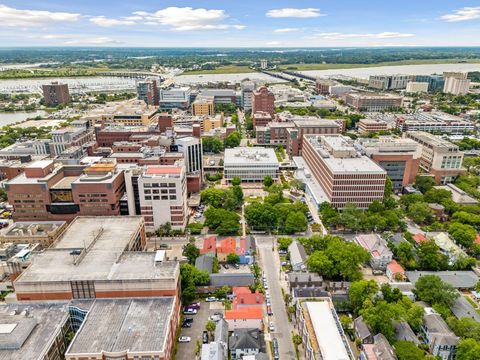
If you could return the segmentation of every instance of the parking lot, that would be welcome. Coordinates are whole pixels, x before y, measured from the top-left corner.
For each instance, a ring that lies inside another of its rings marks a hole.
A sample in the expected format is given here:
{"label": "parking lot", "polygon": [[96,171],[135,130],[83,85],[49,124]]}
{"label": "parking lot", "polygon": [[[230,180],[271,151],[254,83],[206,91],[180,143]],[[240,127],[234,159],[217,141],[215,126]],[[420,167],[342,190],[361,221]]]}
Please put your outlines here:
{"label": "parking lot", "polygon": [[191,338],[190,343],[179,343],[176,358],[178,360],[192,360],[196,358],[195,352],[197,341],[202,345],[202,334],[210,316],[217,312],[224,314],[223,304],[220,302],[215,302],[209,303],[202,301],[200,309],[196,315],[185,315],[184,318],[193,318],[194,320],[191,328],[181,328],[181,332],[180,336],[187,336]]}
{"label": "parking lot", "polygon": [[234,267],[235,266],[231,264],[227,264],[228,268],[227,270],[224,265],[225,264],[221,264],[219,269],[219,273],[251,273],[251,270],[249,265],[243,264],[238,264],[238,269]]}

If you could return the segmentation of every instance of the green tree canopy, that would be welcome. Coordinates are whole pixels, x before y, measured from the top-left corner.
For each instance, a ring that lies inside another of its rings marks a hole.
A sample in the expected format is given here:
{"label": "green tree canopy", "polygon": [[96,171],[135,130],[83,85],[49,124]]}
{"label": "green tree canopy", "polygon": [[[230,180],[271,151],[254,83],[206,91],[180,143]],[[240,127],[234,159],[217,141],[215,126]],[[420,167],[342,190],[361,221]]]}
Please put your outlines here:
{"label": "green tree canopy", "polygon": [[408,341],[399,341],[394,344],[396,354],[399,360],[424,360],[425,358],[424,351],[417,347],[415,343]]}
{"label": "green tree canopy", "polygon": [[420,300],[424,301],[433,305],[436,304],[444,305],[450,307],[452,306],[456,298],[459,296],[456,290],[450,285],[442,281],[438,276],[434,275],[425,275],[420,277],[417,281],[413,290],[415,294]]}
{"label": "green tree canopy", "polygon": [[238,147],[240,144],[242,138],[241,134],[237,131],[235,131],[231,133],[225,138],[224,144],[226,148],[231,148]]}
{"label": "green tree canopy", "polygon": [[434,178],[430,176],[426,176],[418,175],[415,180],[415,184],[414,185],[416,189],[417,189],[424,194],[431,189],[436,185]]}
{"label": "green tree canopy", "polygon": [[183,250],[182,254],[188,259],[189,264],[195,265],[195,260],[199,257],[200,253],[199,249],[196,247],[195,243],[190,242],[183,246]]}
{"label": "green tree canopy", "polygon": [[239,263],[240,259],[239,255],[238,255],[235,253],[231,253],[227,255],[227,262],[231,264],[235,264]]}
{"label": "green tree canopy", "polygon": [[366,300],[372,301],[374,297],[378,292],[379,288],[377,284],[374,280],[361,280],[352,282],[349,290],[349,295],[350,303],[354,312],[354,313],[358,314],[363,307]]}

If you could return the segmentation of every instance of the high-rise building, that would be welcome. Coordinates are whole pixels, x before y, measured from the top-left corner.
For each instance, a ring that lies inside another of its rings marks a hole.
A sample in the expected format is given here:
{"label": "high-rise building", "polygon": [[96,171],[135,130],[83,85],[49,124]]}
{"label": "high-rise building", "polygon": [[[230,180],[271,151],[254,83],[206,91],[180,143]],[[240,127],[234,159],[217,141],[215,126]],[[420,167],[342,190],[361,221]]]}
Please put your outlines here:
{"label": "high-rise building", "polygon": [[158,87],[160,80],[155,78],[150,78],[142,81],[138,81],[136,85],[137,93],[137,98],[144,101],[147,105],[151,105],[158,106],[159,104],[159,89]]}
{"label": "high-rise building", "polygon": [[443,75],[416,75],[414,81],[417,82],[426,82],[429,84],[428,89],[428,91],[432,92],[437,91],[442,91],[444,86],[445,81],[443,77]]}
{"label": "high-rise building", "polygon": [[406,92],[409,93],[426,93],[428,92],[429,84],[428,82],[415,82],[409,81],[406,87]]}
{"label": "high-rise building", "polygon": [[266,70],[268,67],[268,63],[266,59],[261,59],[260,62],[260,67],[262,70]]}
{"label": "high-rise building", "polygon": [[185,229],[188,212],[187,203],[187,188],[186,173],[182,161],[173,166],[148,166],[138,179],[138,185],[141,213],[145,219],[145,225],[148,231],[154,231],[168,222],[171,224],[173,229]]}
{"label": "high-rise building", "polygon": [[190,87],[173,87],[160,90],[159,99],[159,105],[161,109],[172,109],[176,108],[183,109],[188,109],[190,105],[190,97],[191,91]]}
{"label": "high-rise building", "polygon": [[374,200],[383,201],[386,176],[386,171],[369,158],[360,154],[355,148],[351,139],[340,135],[304,135],[302,156],[308,168],[308,173],[314,176],[321,189],[321,194],[317,198],[317,202],[328,201],[334,208],[343,209],[347,204],[352,203],[365,210]]}
{"label": "high-rise building", "polygon": [[361,152],[369,157],[384,169],[392,182],[396,192],[400,192],[405,187],[414,183],[419,167],[421,155],[421,146],[413,140],[406,138],[398,138],[383,136],[377,139],[373,139],[363,138],[359,140],[357,144]]}
{"label": "high-rise building", "polygon": [[455,95],[459,95],[468,94],[470,86],[470,81],[467,77],[469,73],[455,72],[445,72],[444,74],[445,82],[443,90],[444,93],[449,93]]}
{"label": "high-rise building", "polygon": [[331,86],[336,84],[336,82],[335,81],[327,79],[317,79],[315,84],[316,86],[317,93],[320,94],[324,95],[329,94],[330,85]]}
{"label": "high-rise building", "polygon": [[14,207],[14,219],[26,221],[43,220],[64,220],[69,221],[79,215],[98,216],[120,215],[119,202],[125,191],[123,172],[118,170],[114,163],[105,161],[87,167],[85,166],[55,165],[52,160],[42,160],[33,163],[25,168],[23,173],[8,181],[5,185],[9,201]]}
{"label": "high-rise building", "polygon": [[187,177],[187,189],[188,193],[195,193],[200,191],[203,181],[203,153],[201,139],[191,136],[175,139],[175,146],[177,146],[178,152],[183,154]]}
{"label": "high-rise building", "polygon": [[244,111],[248,111],[252,110],[253,92],[255,89],[255,82],[248,79],[246,79],[241,82],[241,92],[242,106],[244,110]]}
{"label": "high-rise building", "polygon": [[420,163],[420,169],[425,173],[433,176],[438,184],[446,184],[451,182],[462,172],[463,153],[459,150],[458,146],[438,136],[426,132],[418,131],[410,131],[405,133],[406,137],[414,140],[422,146],[422,153]]}
{"label": "high-rise building", "polygon": [[53,82],[50,84],[42,85],[42,88],[44,97],[45,105],[49,106],[53,106],[64,105],[70,102],[70,96],[69,91],[68,84],[61,84],[57,82]]}
{"label": "high-rise building", "polygon": [[252,109],[252,113],[260,112],[261,111],[269,113],[273,117],[275,114],[275,104],[274,106],[275,99],[274,94],[268,90],[267,86],[263,86],[257,90],[253,92]]}
{"label": "high-rise building", "polygon": [[375,89],[382,90],[390,90],[405,89],[409,81],[413,80],[413,76],[409,75],[371,75],[369,78],[369,82],[368,86]]}
{"label": "high-rise building", "polygon": [[198,96],[192,104],[192,114],[195,116],[214,116],[215,112],[214,97],[212,96],[205,96],[201,95],[203,96]]}

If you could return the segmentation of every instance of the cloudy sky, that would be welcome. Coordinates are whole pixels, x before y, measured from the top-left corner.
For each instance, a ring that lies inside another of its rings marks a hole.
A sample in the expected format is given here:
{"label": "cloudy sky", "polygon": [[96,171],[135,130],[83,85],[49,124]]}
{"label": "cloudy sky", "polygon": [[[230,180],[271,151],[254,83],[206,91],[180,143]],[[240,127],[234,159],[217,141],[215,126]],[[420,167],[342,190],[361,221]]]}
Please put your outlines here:
{"label": "cloudy sky", "polygon": [[183,1],[137,0],[133,1],[105,0],[36,0],[0,1],[0,46],[119,46],[142,47],[313,47],[368,46],[480,46],[480,2],[456,0],[318,0],[314,1],[300,0],[263,0]]}

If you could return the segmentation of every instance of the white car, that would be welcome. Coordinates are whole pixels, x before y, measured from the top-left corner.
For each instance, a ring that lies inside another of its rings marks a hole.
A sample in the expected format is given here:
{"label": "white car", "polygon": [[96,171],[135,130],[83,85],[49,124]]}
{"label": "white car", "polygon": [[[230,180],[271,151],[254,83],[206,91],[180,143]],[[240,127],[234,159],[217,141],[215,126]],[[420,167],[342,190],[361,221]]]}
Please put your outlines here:
{"label": "white car", "polygon": [[209,317],[209,320],[216,322],[220,321],[223,318],[219,315],[213,315]]}
{"label": "white car", "polygon": [[191,341],[191,338],[187,336],[180,336],[178,340],[180,344],[181,343],[187,343]]}
{"label": "white car", "polygon": [[206,300],[206,302],[215,302],[219,300],[215,297],[207,297]]}
{"label": "white car", "polygon": [[270,332],[274,332],[275,330],[274,324],[275,323],[271,322],[269,324],[269,330]]}
{"label": "white car", "polygon": [[269,299],[266,299],[266,305],[268,306],[272,305],[271,304]]}
{"label": "white car", "polygon": [[183,314],[188,315],[193,315],[197,314],[197,309],[186,309],[183,313]]}
{"label": "white car", "polygon": [[267,289],[268,291],[268,284],[266,283],[264,283],[264,289]]}

